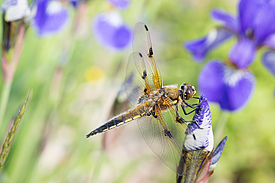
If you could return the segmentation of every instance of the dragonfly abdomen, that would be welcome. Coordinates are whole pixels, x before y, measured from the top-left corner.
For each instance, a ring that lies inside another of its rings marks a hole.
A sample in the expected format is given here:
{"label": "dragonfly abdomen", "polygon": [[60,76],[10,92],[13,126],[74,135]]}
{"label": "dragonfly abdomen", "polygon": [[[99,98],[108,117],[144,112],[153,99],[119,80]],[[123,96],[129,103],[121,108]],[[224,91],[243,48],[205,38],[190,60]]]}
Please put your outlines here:
{"label": "dragonfly abdomen", "polygon": [[111,119],[104,124],[99,127],[88,134],[85,136],[88,138],[99,133],[105,132],[112,129],[139,118],[143,116],[147,115],[151,107],[150,106],[151,102],[147,101],[147,102],[141,104],[136,107],[131,109],[126,112],[119,115]]}

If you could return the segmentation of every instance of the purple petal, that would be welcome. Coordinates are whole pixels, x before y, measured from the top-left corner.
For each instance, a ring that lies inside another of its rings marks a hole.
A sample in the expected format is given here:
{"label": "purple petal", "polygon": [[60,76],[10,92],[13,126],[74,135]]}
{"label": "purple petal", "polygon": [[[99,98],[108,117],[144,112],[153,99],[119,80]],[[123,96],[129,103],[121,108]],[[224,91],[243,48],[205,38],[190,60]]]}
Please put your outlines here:
{"label": "purple petal", "polygon": [[263,44],[266,46],[271,47],[269,48],[275,49],[275,34],[270,35],[268,38],[267,38]]}
{"label": "purple petal", "polygon": [[115,47],[119,49],[123,49],[124,47],[128,45],[129,41],[131,38],[131,33],[129,28],[125,26],[122,26],[117,29],[116,30],[114,33],[113,38],[114,36],[113,42]]}
{"label": "purple petal", "polygon": [[78,4],[82,1],[80,0],[69,0],[70,4],[71,3],[74,8],[77,8]]}
{"label": "purple petal", "polygon": [[264,55],[263,54],[262,61],[267,70],[269,70],[275,77],[275,52],[273,51],[267,51]]}
{"label": "purple petal", "polygon": [[121,9],[125,9],[129,7],[130,3],[130,1],[128,0],[108,0],[111,4],[117,8]]}
{"label": "purple petal", "polygon": [[196,107],[195,113],[193,117],[192,122],[188,124],[188,127],[185,132],[186,136],[184,140],[183,146],[185,150],[189,151],[191,150],[195,150],[203,148],[206,148],[206,150],[212,151],[213,147],[214,139],[213,141],[212,121],[212,117],[208,102],[205,96],[201,94],[200,100],[200,104],[197,109]]}
{"label": "purple petal", "polygon": [[219,29],[214,29],[206,36],[202,38],[190,41],[187,41],[184,46],[192,54],[194,58],[197,62],[201,62],[210,51],[219,45],[227,39],[233,35],[233,33],[224,28],[217,28]]}
{"label": "purple petal", "polygon": [[246,105],[252,95],[255,85],[255,78],[251,73],[246,70],[238,70],[232,67],[227,66],[220,62],[212,61],[205,65],[200,74],[198,83],[200,92],[206,96],[209,101],[219,103],[221,108],[224,110],[234,111],[240,109]]}
{"label": "purple petal", "polygon": [[274,1],[262,0],[242,0],[239,4],[239,15],[241,28],[240,31],[242,35],[255,40],[255,44],[258,46],[262,44],[268,36],[275,32],[275,26],[274,22],[275,14],[274,8],[275,10],[275,5]]}
{"label": "purple petal", "polygon": [[226,66],[224,75],[225,74],[224,78],[225,86],[223,93],[223,100],[219,101],[220,107],[224,110],[234,111],[239,110],[245,106],[247,104],[251,97],[255,87],[255,79],[253,75],[253,74],[248,71],[244,70],[236,70],[232,68]]}
{"label": "purple petal", "polygon": [[275,6],[272,6],[268,3],[264,3],[266,4],[262,4],[262,6],[258,8],[257,14],[256,15],[254,19],[254,25],[255,23],[254,31],[254,35],[256,40],[256,44],[259,45],[270,35],[274,33],[275,33],[275,26],[274,22],[275,16]]}
{"label": "purple petal", "polygon": [[113,50],[118,50],[125,49],[129,44],[131,39],[132,33],[130,29],[125,25],[124,24],[122,19],[119,14],[116,13],[118,12],[112,12],[110,13],[98,14],[95,18],[93,24],[93,31],[96,38],[99,42],[107,48]]}
{"label": "purple petal", "polygon": [[37,6],[37,12],[34,18],[34,25],[36,28],[39,35],[40,36],[45,36],[49,35],[54,34],[62,30],[65,26],[68,20],[69,16],[67,9],[64,6],[61,2],[48,0],[39,0]]}
{"label": "purple petal", "polygon": [[229,57],[232,62],[236,64],[238,68],[242,69],[246,68],[253,62],[256,51],[256,48],[253,42],[254,41],[252,41],[248,39],[240,39],[235,45],[230,52],[230,53]]}
{"label": "purple petal", "polygon": [[227,140],[227,136],[223,138],[217,146],[213,152],[211,161],[211,165],[212,165],[216,164],[221,156],[222,153],[226,142]]}
{"label": "purple petal", "polygon": [[205,65],[201,71],[198,80],[198,84],[200,93],[206,96],[207,99],[212,102],[214,101],[215,102],[222,100],[222,93],[218,91],[222,91],[224,89],[223,76],[224,71],[224,67],[223,63],[216,61],[211,61],[206,64]]}
{"label": "purple petal", "polygon": [[200,105],[195,109],[195,112],[192,121],[196,121],[196,123],[192,122],[188,124],[188,128],[186,129],[185,134],[190,134],[200,127],[202,128],[206,127],[211,126],[212,122],[212,118],[210,109],[209,105],[207,101],[207,98],[203,95],[202,94],[199,100]]}
{"label": "purple petal", "polygon": [[237,19],[230,14],[226,12],[223,10],[218,9],[214,9],[214,11],[213,9],[211,13],[212,19],[213,19],[220,23],[224,26],[233,31],[236,33],[238,32],[238,23]]}
{"label": "purple petal", "polygon": [[240,33],[243,33],[241,34],[246,35],[247,33],[247,29],[252,29],[254,28],[253,21],[255,17],[255,12],[257,12],[257,1],[253,0],[241,0],[239,4],[239,13],[240,29]]}

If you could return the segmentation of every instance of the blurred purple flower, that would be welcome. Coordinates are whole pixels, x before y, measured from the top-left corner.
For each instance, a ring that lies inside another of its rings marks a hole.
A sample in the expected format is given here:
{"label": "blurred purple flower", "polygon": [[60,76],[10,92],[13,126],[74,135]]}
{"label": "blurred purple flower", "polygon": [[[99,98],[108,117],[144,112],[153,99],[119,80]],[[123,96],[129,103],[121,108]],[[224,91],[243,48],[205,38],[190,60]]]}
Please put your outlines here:
{"label": "blurred purple flower", "polygon": [[65,6],[62,2],[53,0],[38,0],[37,3],[37,9],[36,14],[34,18],[34,25],[38,32],[39,36],[47,36],[55,34],[64,29],[66,24],[68,21],[69,15],[68,11]]}
{"label": "blurred purple flower", "polygon": [[226,29],[221,27],[220,28],[211,30],[210,33],[206,36],[205,37],[190,41],[186,42],[185,45],[186,49],[191,52],[196,62],[202,62],[205,57],[208,53],[210,51],[232,36],[232,33]]}
{"label": "blurred purple flower", "polygon": [[[274,37],[275,35],[275,26],[274,22],[275,16],[275,0],[241,0],[238,7],[239,13],[237,18],[229,14],[222,10],[217,9],[212,11],[212,19],[222,24],[223,28],[228,30],[227,34],[220,34],[216,37],[217,41],[212,42],[212,44],[205,44],[202,40],[207,38],[211,33],[207,36],[201,39],[193,41],[187,42],[185,45],[186,49],[190,51],[194,56],[198,60],[202,60],[206,55],[210,51],[228,38],[232,35],[235,35],[238,39],[238,41],[230,52],[229,57],[232,62],[238,66],[236,67],[243,69],[248,67],[253,61],[255,57],[256,51],[263,46],[267,46],[271,48],[275,49]],[[201,54],[200,56],[197,50],[200,50]]]}
{"label": "blurred purple flower", "polygon": [[80,2],[81,4],[81,0],[69,0],[69,2],[73,5],[74,9],[75,7],[76,9],[79,4]]}
{"label": "blurred purple flower", "polygon": [[130,0],[108,0],[113,6],[120,9],[124,9],[128,8],[130,4]]}
{"label": "blurred purple flower", "polygon": [[200,92],[206,96],[209,101],[218,103],[223,110],[235,111],[240,109],[246,105],[252,95],[255,85],[255,79],[252,73],[248,71],[248,68],[254,60],[258,49],[265,47],[269,49],[266,52],[262,57],[263,63],[269,71],[275,75],[275,24],[273,23],[275,19],[275,0],[240,0],[238,7],[238,16],[234,16],[222,10],[216,9],[212,11],[211,15],[213,20],[219,22],[221,26],[212,31],[205,37],[185,43],[186,49],[191,52],[194,58],[198,61],[202,61],[209,52],[229,38],[233,36],[237,37],[238,40],[229,52],[229,58],[226,63],[211,61],[206,65],[205,65],[200,74],[198,83]]}
{"label": "blurred purple flower", "polygon": [[28,1],[26,0],[6,0],[2,3],[1,7],[3,15],[5,13],[4,19],[6,20],[4,21],[9,21],[9,22],[18,20],[24,18],[25,18],[30,15],[30,10],[28,5]]}
{"label": "blurred purple flower", "polygon": [[275,51],[267,51],[263,56],[263,63],[266,67],[268,71],[269,70],[275,77]]}
{"label": "blurred purple flower", "polygon": [[200,74],[198,80],[199,91],[207,97],[209,101],[219,103],[220,107],[224,110],[234,111],[240,109],[245,106],[251,97],[255,87],[255,79],[252,73],[247,70],[237,69],[236,67],[227,65],[222,62],[216,61],[210,61],[205,65]]}
{"label": "blurred purple flower", "polygon": [[129,44],[132,36],[132,32],[129,27],[125,25],[122,18],[119,13],[115,11],[110,11],[112,12],[102,13],[97,15],[94,19],[93,26],[92,26],[95,37],[102,45],[111,50],[121,50],[126,48]]}

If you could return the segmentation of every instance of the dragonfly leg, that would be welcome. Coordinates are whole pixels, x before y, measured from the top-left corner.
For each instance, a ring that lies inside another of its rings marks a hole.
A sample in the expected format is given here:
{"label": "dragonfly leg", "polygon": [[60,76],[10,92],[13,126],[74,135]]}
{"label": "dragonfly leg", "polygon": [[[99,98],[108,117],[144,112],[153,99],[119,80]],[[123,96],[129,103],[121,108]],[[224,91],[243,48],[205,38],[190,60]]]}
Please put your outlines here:
{"label": "dragonfly leg", "polygon": [[181,124],[186,123],[188,122],[185,120],[179,115],[178,110],[178,106],[176,106],[176,121]]}
{"label": "dragonfly leg", "polygon": [[155,114],[155,110],[151,109],[150,111],[143,115],[146,116],[152,116],[157,119],[158,119],[158,117],[156,113]]}
{"label": "dragonfly leg", "polygon": [[184,104],[189,107],[194,109],[195,108],[197,107],[188,103],[184,100],[183,99]]}
{"label": "dragonfly leg", "polygon": [[[193,123],[195,123],[198,127],[200,129],[204,129],[201,127],[200,126],[197,122],[196,120],[187,121],[185,120],[179,115],[178,110],[178,106],[176,106],[176,121],[180,123],[190,123],[188,124]],[[186,112],[184,108],[186,106],[181,105],[182,108],[184,113],[186,114],[184,115],[188,115],[194,112],[196,109],[193,110],[188,113]],[[199,102],[198,107],[200,104]],[[195,140],[195,137],[194,138]]]}
{"label": "dragonfly leg", "polygon": [[186,124],[191,121],[188,121],[184,120],[181,116],[177,116],[176,118],[176,122],[180,123],[181,124]]}
{"label": "dragonfly leg", "polygon": [[[185,106],[183,105],[181,105],[181,107],[185,115],[188,115],[192,113],[196,110],[197,107],[194,109],[192,106],[193,110],[187,113],[185,109]],[[190,105],[190,104],[189,103],[189,105]]]}
{"label": "dragonfly leg", "polygon": [[164,129],[164,133],[166,137],[167,135],[169,138],[173,138],[173,137],[170,131],[166,129]]}
{"label": "dragonfly leg", "polygon": [[205,129],[201,127],[200,126],[197,122],[198,121],[194,120],[192,121],[197,125],[199,129]]}
{"label": "dragonfly leg", "polygon": [[[192,113],[199,107],[202,102],[203,101],[199,101],[199,103],[195,104],[191,104],[187,103],[184,99],[183,102],[186,106],[185,105],[184,107],[184,105],[181,104],[182,109],[185,115],[188,115]],[[192,108],[193,110],[187,113],[185,109],[185,106]],[[201,99],[198,97],[193,97],[193,98],[197,99]]]}

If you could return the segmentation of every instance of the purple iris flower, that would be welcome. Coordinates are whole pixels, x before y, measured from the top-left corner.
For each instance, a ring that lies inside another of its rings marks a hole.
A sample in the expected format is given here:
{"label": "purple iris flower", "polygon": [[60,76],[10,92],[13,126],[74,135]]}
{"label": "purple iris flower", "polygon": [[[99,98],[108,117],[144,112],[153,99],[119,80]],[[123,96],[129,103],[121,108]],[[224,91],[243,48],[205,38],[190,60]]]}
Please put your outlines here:
{"label": "purple iris flower", "polygon": [[115,11],[110,12],[98,14],[94,19],[93,26],[93,32],[97,41],[107,48],[111,50],[115,50],[116,51],[124,49],[129,45],[132,36],[132,32],[129,27],[125,25],[123,20],[119,13]]}
{"label": "purple iris flower", "polygon": [[220,107],[224,110],[234,111],[240,109],[245,106],[251,97],[253,93],[255,86],[255,79],[253,74],[249,70],[239,69],[232,65],[228,65],[222,62],[218,61],[209,61],[204,67],[200,73],[198,80],[199,89],[200,93],[204,94],[208,99],[209,101],[219,103]]}
{"label": "purple iris flower", "polygon": [[65,5],[60,2],[61,1],[49,0],[38,0],[37,3],[37,9],[36,14],[34,18],[34,25],[40,37],[41,36],[47,36],[52,35],[64,29],[68,21],[69,15],[68,11],[65,6]]}
{"label": "purple iris flower", "polygon": [[202,62],[209,51],[210,51],[232,36],[232,33],[226,29],[221,27],[220,28],[211,30],[209,34],[206,36],[205,37],[190,41],[186,42],[185,45],[186,49],[191,52],[194,58],[197,62]]}
{"label": "purple iris flower", "polygon": [[113,6],[120,9],[124,9],[128,8],[130,4],[130,0],[108,0]]}
{"label": "purple iris flower", "polygon": [[78,7],[78,6],[81,2],[81,0],[69,0],[69,1],[75,9],[76,8]]}
{"label": "purple iris flower", "polygon": [[202,61],[209,52],[229,38],[234,36],[237,37],[237,42],[231,49],[229,53],[229,57],[226,63],[218,61],[211,61],[204,66],[198,79],[198,87],[201,93],[205,95],[209,101],[219,103],[221,109],[226,110],[233,111],[241,109],[247,104],[253,93],[255,86],[255,78],[248,68],[254,60],[257,50],[265,46],[267,49],[266,53],[262,56],[263,63],[271,73],[275,74],[275,24],[273,23],[275,19],[275,0],[240,0],[238,8],[238,16],[233,16],[225,12],[226,11],[216,9],[212,11],[212,19],[213,19],[221,24],[221,26],[213,30],[205,37],[185,43],[186,49],[191,52],[196,61]]}
{"label": "purple iris flower", "polygon": [[219,34],[215,37],[212,36],[212,41],[202,41],[207,39],[211,33],[205,37],[198,39],[194,41],[187,42],[185,45],[186,49],[190,51],[193,55],[195,59],[199,61],[203,59],[207,54],[211,50],[216,47],[228,38],[234,35],[238,38],[238,41],[232,49],[229,55],[230,60],[239,68],[242,69],[247,68],[254,60],[257,49],[265,46],[269,48],[275,49],[274,37],[275,35],[275,26],[274,22],[275,16],[275,0],[241,0],[238,7],[239,13],[237,17],[235,17],[224,11],[216,9],[212,11],[212,19],[220,23],[224,28],[217,28],[217,33],[224,29],[229,30],[224,34]]}

